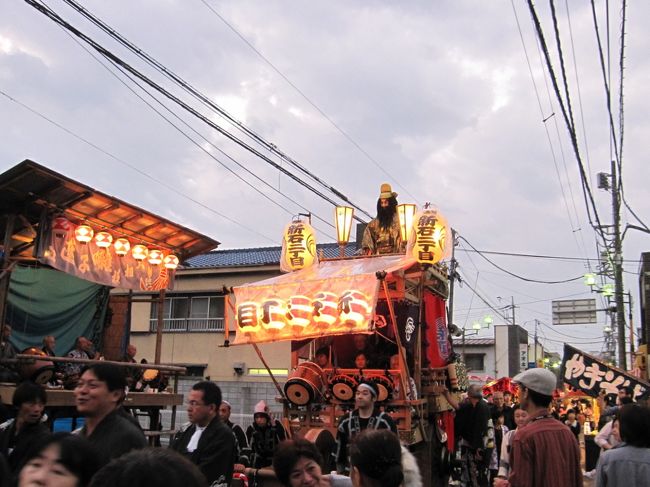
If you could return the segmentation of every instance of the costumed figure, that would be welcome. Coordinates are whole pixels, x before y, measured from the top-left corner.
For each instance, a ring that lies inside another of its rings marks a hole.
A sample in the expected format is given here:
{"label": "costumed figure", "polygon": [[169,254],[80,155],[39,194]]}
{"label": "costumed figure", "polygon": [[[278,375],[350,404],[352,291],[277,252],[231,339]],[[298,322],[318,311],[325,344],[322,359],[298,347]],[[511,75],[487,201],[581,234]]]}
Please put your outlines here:
{"label": "costumed figure", "polygon": [[390,184],[385,183],[381,185],[380,195],[377,204],[377,217],[367,225],[363,235],[362,244],[362,249],[365,255],[375,255],[382,254],[401,253],[405,252],[405,244],[401,238],[399,220],[397,212],[397,193],[392,191]]}

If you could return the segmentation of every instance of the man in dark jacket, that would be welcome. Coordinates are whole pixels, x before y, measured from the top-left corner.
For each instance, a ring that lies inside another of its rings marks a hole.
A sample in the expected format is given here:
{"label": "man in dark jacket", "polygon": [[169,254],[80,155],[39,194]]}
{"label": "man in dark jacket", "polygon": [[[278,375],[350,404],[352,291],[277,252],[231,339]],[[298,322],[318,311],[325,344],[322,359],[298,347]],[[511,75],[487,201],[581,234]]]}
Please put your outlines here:
{"label": "man in dark jacket", "polygon": [[46,394],[42,386],[31,382],[23,382],[16,389],[13,396],[13,404],[17,411],[16,418],[0,425],[0,454],[6,458],[13,473],[17,475],[24,464],[35,452],[40,442],[51,434],[48,427],[42,421],[46,400]]}
{"label": "man in dark jacket", "polygon": [[102,465],[132,450],[146,447],[147,443],[143,432],[132,422],[125,418],[120,409],[125,394],[126,380],[123,369],[112,364],[99,362],[87,367],[83,372],[74,390],[77,411],[85,417],[85,423],[82,429],[75,432],[88,439],[98,452]]}
{"label": "man in dark jacket", "polygon": [[187,410],[190,423],[182,428],[175,436],[170,444],[170,448],[184,455],[199,467],[212,487],[229,486],[232,479],[233,467],[237,459],[237,447],[235,437],[231,429],[219,420],[219,409],[222,399],[221,390],[215,383],[208,381],[203,381],[195,384],[189,394],[187,404]]}

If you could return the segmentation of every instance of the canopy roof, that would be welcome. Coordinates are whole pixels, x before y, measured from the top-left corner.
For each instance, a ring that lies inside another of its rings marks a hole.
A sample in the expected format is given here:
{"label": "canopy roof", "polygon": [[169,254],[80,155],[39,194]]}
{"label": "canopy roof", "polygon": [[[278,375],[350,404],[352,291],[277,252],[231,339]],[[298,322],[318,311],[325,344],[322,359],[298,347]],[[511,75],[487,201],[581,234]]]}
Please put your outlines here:
{"label": "canopy roof", "polygon": [[66,177],[30,160],[26,160],[0,175],[0,224],[4,229],[14,219],[10,246],[12,259],[32,261],[35,257],[34,246],[41,220],[55,214],[61,214],[73,222],[85,221],[94,228],[102,229],[119,236],[130,237],[148,246],[159,248],[177,255],[181,261],[216,248],[220,242],[187,228]]}

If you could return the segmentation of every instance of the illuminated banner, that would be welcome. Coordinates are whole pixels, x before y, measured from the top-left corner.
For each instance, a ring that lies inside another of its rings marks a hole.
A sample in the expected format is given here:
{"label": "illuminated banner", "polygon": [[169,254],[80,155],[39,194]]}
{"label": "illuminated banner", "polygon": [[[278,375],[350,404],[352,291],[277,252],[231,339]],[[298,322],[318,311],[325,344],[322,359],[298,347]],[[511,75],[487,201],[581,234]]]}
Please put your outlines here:
{"label": "illuminated banner", "polygon": [[144,291],[157,291],[163,289],[172,289],[175,271],[167,268],[163,264],[153,265],[146,260],[135,260],[130,252],[122,256],[116,255],[114,245],[103,247],[98,246],[95,239],[91,239],[86,243],[79,242],[75,236],[75,225],[60,218],[52,226],[53,230],[47,235],[39,260],[61,271],[92,282],[113,287]]}
{"label": "illuminated banner", "polygon": [[629,374],[607,364],[602,361],[575,348],[565,344],[563,362],[561,372],[564,382],[580,390],[593,397],[597,397],[602,389],[608,394],[616,395],[619,387],[627,386],[633,389],[634,400],[645,399],[650,395],[650,385]]}
{"label": "illuminated banner", "polygon": [[414,264],[413,260],[400,256],[383,256],[369,259],[326,261],[305,269],[234,289],[235,301],[236,338],[233,344],[257,343],[314,338],[322,336],[370,332],[373,328],[374,311],[379,289],[379,282],[376,275],[377,270],[389,272]]}

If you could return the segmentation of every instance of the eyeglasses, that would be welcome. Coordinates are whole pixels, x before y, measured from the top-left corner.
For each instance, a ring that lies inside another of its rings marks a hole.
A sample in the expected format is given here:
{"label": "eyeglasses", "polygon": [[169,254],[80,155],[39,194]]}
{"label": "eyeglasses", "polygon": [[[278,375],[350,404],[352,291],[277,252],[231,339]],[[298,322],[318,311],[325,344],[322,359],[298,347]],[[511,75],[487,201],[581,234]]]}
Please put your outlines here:
{"label": "eyeglasses", "polygon": [[193,401],[189,401],[185,402],[186,406],[194,407],[201,406],[205,406],[207,405],[201,402],[192,400]]}

